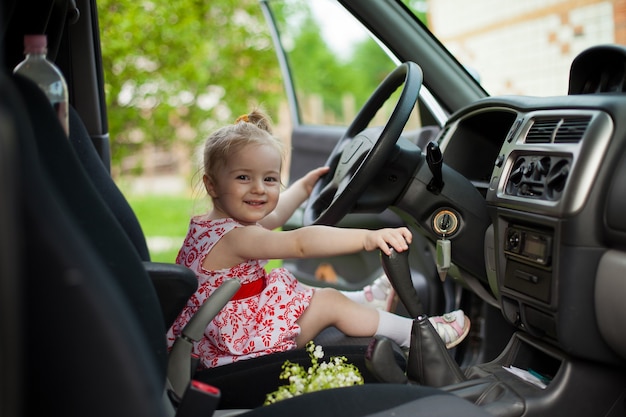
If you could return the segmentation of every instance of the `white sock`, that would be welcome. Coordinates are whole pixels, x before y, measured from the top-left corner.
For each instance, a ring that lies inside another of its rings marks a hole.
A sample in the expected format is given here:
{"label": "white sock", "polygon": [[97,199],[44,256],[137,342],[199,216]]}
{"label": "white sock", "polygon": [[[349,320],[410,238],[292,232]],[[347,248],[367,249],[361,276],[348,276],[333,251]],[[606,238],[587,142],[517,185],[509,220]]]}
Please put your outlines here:
{"label": "white sock", "polygon": [[351,300],[357,303],[361,304],[365,304],[366,302],[365,294],[363,290],[359,290],[355,291],[340,291],[341,293]]}
{"label": "white sock", "polygon": [[385,336],[399,344],[402,347],[406,348],[410,347],[411,334],[413,323],[412,319],[387,312],[379,310],[379,323],[375,335],[378,336]]}

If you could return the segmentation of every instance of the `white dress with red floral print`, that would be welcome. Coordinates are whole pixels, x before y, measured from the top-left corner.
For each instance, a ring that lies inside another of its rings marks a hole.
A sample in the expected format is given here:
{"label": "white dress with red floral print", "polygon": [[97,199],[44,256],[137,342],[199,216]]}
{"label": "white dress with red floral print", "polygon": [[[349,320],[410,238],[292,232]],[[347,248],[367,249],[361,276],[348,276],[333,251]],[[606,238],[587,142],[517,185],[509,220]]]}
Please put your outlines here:
{"label": "white dress with red floral print", "polygon": [[295,339],[300,332],[300,328],[296,321],[309,305],[313,290],[301,285],[292,274],[283,268],[277,268],[266,274],[264,267],[267,260],[251,260],[227,269],[208,271],[202,267],[203,260],[220,238],[235,228],[244,226],[232,219],[207,220],[200,217],[195,217],[191,219],[188,233],[175,261],[193,270],[198,278],[198,288],[167,333],[167,341],[170,348],[184,327],[200,306],[225,279],[236,278],[244,285],[264,280],[265,286],[258,294],[243,298],[231,300],[206,328],[202,339],[194,344],[193,353],[198,355],[202,366],[209,368],[231,363],[236,361],[296,348]]}

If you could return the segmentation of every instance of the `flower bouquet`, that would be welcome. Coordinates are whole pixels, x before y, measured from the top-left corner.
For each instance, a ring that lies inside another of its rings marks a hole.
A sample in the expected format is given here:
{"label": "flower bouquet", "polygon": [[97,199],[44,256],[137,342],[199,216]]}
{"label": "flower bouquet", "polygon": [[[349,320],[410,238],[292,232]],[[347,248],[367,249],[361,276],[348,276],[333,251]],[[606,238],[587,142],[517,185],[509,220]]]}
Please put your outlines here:
{"label": "flower bouquet", "polygon": [[310,367],[306,370],[300,365],[287,360],[282,366],[282,371],[279,379],[288,380],[289,384],[281,386],[275,391],[266,395],[265,405],[306,393],[326,389],[344,387],[355,385],[361,385],[365,382],[359,370],[355,365],[347,363],[347,358],[342,356],[335,356],[330,358],[329,362],[318,363],[325,356],[321,346],[316,346],[313,342],[309,342],[306,347],[312,363]]}

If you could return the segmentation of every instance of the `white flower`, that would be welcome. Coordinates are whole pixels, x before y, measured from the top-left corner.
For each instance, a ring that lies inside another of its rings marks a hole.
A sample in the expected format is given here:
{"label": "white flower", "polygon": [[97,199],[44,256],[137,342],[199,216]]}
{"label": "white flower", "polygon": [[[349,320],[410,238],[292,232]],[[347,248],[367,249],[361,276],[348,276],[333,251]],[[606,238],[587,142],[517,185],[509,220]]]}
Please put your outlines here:
{"label": "white flower", "polygon": [[347,357],[331,357],[328,363],[326,362],[319,363],[317,362],[325,356],[321,346],[317,346],[312,342],[308,342],[306,349],[310,356],[312,365],[306,370],[300,365],[287,361],[283,364],[283,370],[279,379],[284,379],[289,381],[289,385],[284,385],[266,396],[265,404],[269,404],[304,393],[318,391],[324,389],[343,387],[354,385],[360,385],[364,383],[363,378],[358,369],[355,365],[347,363]]}
{"label": "white flower", "polygon": [[324,355],[324,353],[321,346],[317,345],[319,346],[315,346],[314,353],[313,352],[314,357],[318,359],[322,359]]}

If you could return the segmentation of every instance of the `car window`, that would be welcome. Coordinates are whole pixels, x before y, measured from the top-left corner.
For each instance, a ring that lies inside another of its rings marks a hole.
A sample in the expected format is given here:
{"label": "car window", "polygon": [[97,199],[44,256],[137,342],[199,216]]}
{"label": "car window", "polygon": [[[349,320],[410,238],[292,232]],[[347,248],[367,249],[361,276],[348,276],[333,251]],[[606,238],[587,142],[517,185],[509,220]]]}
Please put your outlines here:
{"label": "car window", "polygon": [[[300,0],[282,0],[270,2],[273,12],[280,38],[289,66],[297,103],[300,124],[346,126],[352,121],[369,96],[388,74],[395,68],[396,64],[370,35],[364,27],[336,1],[324,0],[317,0],[313,2]],[[378,126],[385,121],[393,108],[398,91],[371,123]],[[419,125],[416,112],[412,125]]]}

